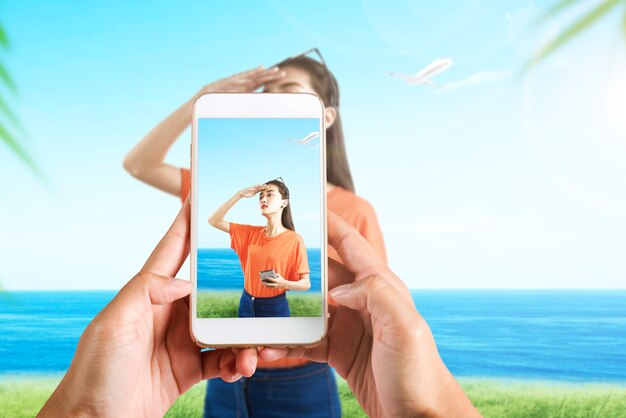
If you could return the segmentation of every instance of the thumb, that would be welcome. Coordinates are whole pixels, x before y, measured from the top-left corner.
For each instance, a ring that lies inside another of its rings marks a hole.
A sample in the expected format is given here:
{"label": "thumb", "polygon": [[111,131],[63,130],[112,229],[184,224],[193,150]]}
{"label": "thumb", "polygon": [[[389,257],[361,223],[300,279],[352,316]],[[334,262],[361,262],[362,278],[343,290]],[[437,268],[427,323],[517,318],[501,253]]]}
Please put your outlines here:
{"label": "thumb", "polygon": [[151,303],[157,305],[169,304],[190,294],[192,286],[190,281],[151,274],[153,275],[150,279],[146,280]]}
{"label": "thumb", "polygon": [[377,275],[373,275],[349,284],[338,286],[328,292],[336,303],[345,307],[356,310],[365,310],[370,313],[373,317],[381,317],[390,315],[399,318],[408,310],[414,310],[413,305],[409,306],[401,294],[389,280],[383,277]]}
{"label": "thumb", "polygon": [[363,283],[368,279],[365,279],[360,281],[338,286],[329,291],[329,296],[338,304],[354,310],[363,310],[367,308],[367,292],[363,290]]}
{"label": "thumb", "polygon": [[188,281],[147,272],[143,272],[138,274],[125,285],[111,302],[109,306],[116,311],[118,309],[123,310],[143,306],[143,309],[148,309],[150,305],[161,305],[171,303],[191,293],[192,284]]}

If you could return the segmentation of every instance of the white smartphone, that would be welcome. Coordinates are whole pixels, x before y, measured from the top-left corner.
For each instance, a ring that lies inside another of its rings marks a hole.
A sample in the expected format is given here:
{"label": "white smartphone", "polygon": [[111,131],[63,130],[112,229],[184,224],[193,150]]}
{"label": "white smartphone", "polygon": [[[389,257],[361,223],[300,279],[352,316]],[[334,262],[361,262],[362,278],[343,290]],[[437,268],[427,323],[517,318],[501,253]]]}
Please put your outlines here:
{"label": "white smartphone", "polygon": [[197,99],[193,109],[191,155],[191,242],[190,255],[192,291],[190,310],[190,327],[193,340],[201,347],[288,346],[317,344],[327,331],[326,199],[325,134],[323,102],[316,96],[306,93],[209,93]]}

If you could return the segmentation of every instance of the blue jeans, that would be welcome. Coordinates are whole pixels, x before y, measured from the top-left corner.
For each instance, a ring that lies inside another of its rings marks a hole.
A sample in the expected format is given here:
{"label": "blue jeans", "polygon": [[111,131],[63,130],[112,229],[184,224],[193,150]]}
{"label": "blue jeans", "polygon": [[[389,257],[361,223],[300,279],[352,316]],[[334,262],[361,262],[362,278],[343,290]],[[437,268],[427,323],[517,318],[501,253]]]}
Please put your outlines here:
{"label": "blue jeans", "polygon": [[285,293],[278,296],[267,298],[258,298],[254,297],[244,290],[241,297],[238,312],[238,317],[290,317],[290,308]]}
{"label": "blue jeans", "polygon": [[208,380],[204,409],[204,418],[213,418],[333,418],[342,416],[335,376],[331,368],[326,363],[311,363],[306,365],[290,368],[258,369],[252,377],[242,379],[233,383],[227,383],[219,378]]}

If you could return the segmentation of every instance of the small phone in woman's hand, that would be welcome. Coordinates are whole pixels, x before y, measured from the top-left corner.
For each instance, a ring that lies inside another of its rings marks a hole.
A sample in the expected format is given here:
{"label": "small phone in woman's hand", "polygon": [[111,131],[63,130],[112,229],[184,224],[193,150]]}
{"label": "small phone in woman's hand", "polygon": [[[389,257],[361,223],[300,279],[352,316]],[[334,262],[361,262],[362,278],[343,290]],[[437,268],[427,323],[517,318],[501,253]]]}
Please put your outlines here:
{"label": "small phone in woman's hand", "polygon": [[274,271],[275,270],[266,270],[260,272],[260,279],[265,283],[272,283],[276,282],[272,279],[276,279],[276,275]]}

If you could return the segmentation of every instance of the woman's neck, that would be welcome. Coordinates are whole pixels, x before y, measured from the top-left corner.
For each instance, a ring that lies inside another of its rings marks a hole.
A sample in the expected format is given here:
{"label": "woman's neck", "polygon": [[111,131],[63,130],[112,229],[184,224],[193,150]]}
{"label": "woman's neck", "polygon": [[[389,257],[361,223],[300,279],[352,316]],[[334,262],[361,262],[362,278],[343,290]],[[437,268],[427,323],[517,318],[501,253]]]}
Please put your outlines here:
{"label": "woman's neck", "polygon": [[279,213],[278,216],[267,217],[267,224],[265,228],[265,234],[270,237],[275,236],[283,232],[287,229],[282,224],[281,217]]}

